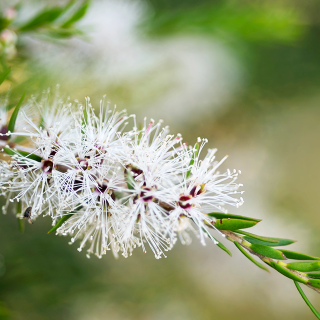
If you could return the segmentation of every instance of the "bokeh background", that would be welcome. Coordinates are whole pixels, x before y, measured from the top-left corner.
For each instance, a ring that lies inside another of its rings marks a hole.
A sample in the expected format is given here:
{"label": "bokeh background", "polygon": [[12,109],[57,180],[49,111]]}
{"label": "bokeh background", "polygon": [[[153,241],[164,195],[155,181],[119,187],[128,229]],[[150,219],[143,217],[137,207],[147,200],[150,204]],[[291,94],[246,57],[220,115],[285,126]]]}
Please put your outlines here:
{"label": "bokeh background", "polygon": [[[82,101],[88,95],[96,106],[103,95],[120,109],[126,109],[142,120],[144,116],[165,120],[173,133],[181,133],[186,141],[193,144],[198,136],[209,138],[208,148],[218,147],[220,159],[226,154],[230,156],[223,168],[241,169],[245,193],[243,206],[230,212],[264,219],[254,230],[261,235],[285,237],[299,240],[291,249],[320,256],[320,219],[319,210],[320,188],[320,4],[318,0],[235,0],[231,1],[181,0],[92,0],[86,15],[77,24],[84,34],[70,39],[49,39],[41,34],[26,33],[17,39],[17,56],[12,58],[11,99],[18,99],[24,90],[30,95],[60,84],[60,94]],[[94,257],[89,260],[73,246],[69,246],[67,238],[46,234],[51,220],[39,218],[35,224],[27,226],[24,234],[19,233],[17,220],[14,215],[0,216],[0,319],[67,320],[150,320],[185,320],[314,319],[290,280],[274,272],[268,274],[255,267],[228,243],[223,241],[233,252],[232,259],[210,242],[204,248],[195,238],[191,246],[177,245],[168,255],[167,259],[155,260],[152,254],[143,254],[138,249],[131,258],[115,260],[111,253],[100,260]],[[21,4],[17,21],[25,21],[46,5],[60,5],[67,2],[25,0]],[[305,288],[313,304],[320,309],[319,296]],[[1,0],[1,10],[16,1]]]}

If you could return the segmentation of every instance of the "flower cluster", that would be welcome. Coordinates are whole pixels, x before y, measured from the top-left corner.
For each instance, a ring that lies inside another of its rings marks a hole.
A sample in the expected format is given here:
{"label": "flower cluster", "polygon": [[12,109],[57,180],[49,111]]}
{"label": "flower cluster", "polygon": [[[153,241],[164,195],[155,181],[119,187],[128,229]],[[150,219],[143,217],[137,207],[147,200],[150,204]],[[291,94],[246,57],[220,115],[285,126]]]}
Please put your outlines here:
{"label": "flower cluster", "polygon": [[125,257],[130,256],[136,247],[141,247],[145,253],[148,246],[157,258],[164,256],[166,251],[170,250],[179,238],[185,245],[191,241],[190,232],[195,234],[204,245],[207,237],[217,243],[208,230],[215,229],[210,212],[226,212],[224,205],[240,206],[243,201],[238,190],[241,185],[236,183],[239,171],[234,170],[221,173],[217,170],[227,157],[218,162],[215,157],[216,149],[211,149],[203,156],[203,149],[208,140],[199,138],[193,147],[188,147],[182,140],[181,135],[170,135],[167,127],[162,127],[161,121],[157,122],[145,120],[139,128],[134,115],[127,116],[125,111],[120,112],[101,101],[100,107],[97,111],[92,107],[88,97],[84,106],[77,102],[64,101],[57,95],[52,103],[46,93],[40,101],[35,98],[30,99],[26,105],[21,108],[14,132],[8,132],[4,111],[0,123],[0,144],[3,155],[7,153],[7,158],[2,157],[0,164],[0,191],[8,199],[2,209],[5,214],[10,202],[16,202],[18,208],[17,216],[21,219],[26,218],[34,222],[39,215],[51,217],[57,234],[71,236],[71,244],[79,239],[79,251],[86,247],[88,257],[93,253],[100,258],[110,249],[116,257],[120,253]]}

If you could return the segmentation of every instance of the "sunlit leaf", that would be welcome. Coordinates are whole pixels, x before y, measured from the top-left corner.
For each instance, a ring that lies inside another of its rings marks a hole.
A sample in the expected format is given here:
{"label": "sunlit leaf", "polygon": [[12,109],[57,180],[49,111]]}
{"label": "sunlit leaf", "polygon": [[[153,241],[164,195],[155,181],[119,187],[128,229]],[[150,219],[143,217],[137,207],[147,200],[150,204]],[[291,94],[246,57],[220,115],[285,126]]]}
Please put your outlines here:
{"label": "sunlit leaf", "polygon": [[283,252],[288,259],[303,260],[320,260],[320,258],[318,257],[308,255],[297,252],[287,250],[279,249],[282,253]]}
{"label": "sunlit leaf", "polygon": [[320,270],[320,262],[318,261],[316,262],[297,262],[289,263],[287,264],[287,268],[303,272],[307,272],[316,271]]}
{"label": "sunlit leaf", "polygon": [[286,258],[282,252],[276,249],[272,248],[271,247],[259,244],[251,244],[250,249],[251,249],[255,252],[269,258],[281,260],[286,260]]}
{"label": "sunlit leaf", "polygon": [[257,219],[243,216],[239,215],[237,215],[221,213],[211,212],[213,213],[209,213],[206,215],[213,217],[217,219],[225,219],[229,218],[234,219],[239,219],[243,220],[254,221],[258,222],[262,221],[261,219]]}
{"label": "sunlit leaf", "polygon": [[217,219],[217,220],[214,224],[214,225],[217,229],[224,230],[230,230],[232,231],[244,228],[249,228],[254,226],[259,222],[255,221],[252,221],[236,219]]}

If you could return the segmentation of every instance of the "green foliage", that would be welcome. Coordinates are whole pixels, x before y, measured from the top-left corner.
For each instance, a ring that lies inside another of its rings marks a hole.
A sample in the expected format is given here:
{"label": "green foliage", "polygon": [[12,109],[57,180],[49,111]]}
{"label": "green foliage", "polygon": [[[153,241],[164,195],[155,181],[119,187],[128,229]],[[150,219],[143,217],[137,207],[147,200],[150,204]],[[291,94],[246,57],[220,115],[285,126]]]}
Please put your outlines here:
{"label": "green foliage", "polygon": [[[18,221],[19,229],[21,233],[24,233],[25,226],[24,224],[24,220],[19,218],[18,216]],[[16,213],[20,215],[22,214],[22,202],[20,201],[16,203]]]}
{"label": "green foliage", "polygon": [[320,258],[318,257],[308,255],[297,252],[287,250],[279,249],[282,253],[283,252],[288,259],[303,260],[320,260]]}
{"label": "green foliage", "polygon": [[[236,230],[237,233],[248,236],[249,237],[256,240],[259,240],[260,243],[258,244],[266,244],[264,243],[270,244],[268,243],[278,244],[280,241],[272,238],[260,236],[254,234],[241,230]],[[248,242],[250,242],[249,240]]]}
{"label": "green foliage", "polygon": [[236,219],[217,219],[217,220],[214,224],[215,227],[220,230],[232,230],[232,231],[244,228],[249,228],[254,226],[258,223],[257,221],[253,221]]}
{"label": "green foliage", "polygon": [[282,260],[286,260],[286,258],[282,252],[276,249],[272,248],[271,247],[259,244],[252,244],[248,247],[250,247],[250,249],[259,254],[273,259]]}
{"label": "green foliage", "polygon": [[204,5],[194,6],[185,10],[173,10],[159,13],[144,25],[151,34],[155,34],[160,35],[176,33],[199,33],[213,35],[217,37],[221,36],[225,39],[230,37],[230,35],[247,41],[269,41],[290,42],[299,38],[303,34],[304,30],[301,26],[303,19],[300,13],[293,6],[289,8],[276,3],[256,4],[252,2],[243,3],[243,2],[238,3],[230,1],[218,3],[211,3]]}
{"label": "green foliage", "polygon": [[308,280],[302,278],[292,272],[286,268],[277,263],[273,261],[269,262],[270,265],[271,266],[280,273],[289,278],[295,281],[300,282],[306,284],[308,283]]}
{"label": "green foliage", "polygon": [[218,247],[224,251],[229,255],[232,256],[231,252],[220,242],[210,234],[210,232],[204,228],[201,229],[208,235],[208,236]]}
{"label": "green foliage", "polygon": [[320,273],[314,272],[307,272],[306,274],[309,278],[314,279],[320,279]]}
{"label": "green foliage", "polygon": [[316,271],[320,270],[320,262],[318,261],[316,262],[298,262],[288,263],[286,267],[290,269],[299,271],[303,272],[307,272]]}
{"label": "green foliage", "polygon": [[130,168],[127,168],[125,172],[127,187],[128,185],[128,189],[133,190],[134,188],[134,178],[131,172]]}
{"label": "green foliage", "polygon": [[8,155],[13,156],[17,154],[18,154],[24,157],[29,158],[35,161],[40,162],[42,161],[42,158],[34,154],[31,154],[27,152],[19,150],[13,150],[9,148],[5,147],[4,150]]}
{"label": "green foliage", "polygon": [[11,71],[11,68],[6,68],[5,70],[0,73],[0,85],[6,80],[9,75]]}
{"label": "green foliage", "polygon": [[239,215],[230,214],[220,213],[212,212],[214,213],[208,213],[208,216],[215,217],[213,218],[220,219],[227,219],[229,218],[234,219],[238,219],[252,221],[258,222],[262,221],[261,219],[257,219],[243,216]]}
{"label": "green foliage", "polygon": [[80,7],[74,12],[75,13],[68,18],[61,26],[61,28],[70,28],[73,24],[81,19],[86,13],[88,9],[90,2],[89,0],[85,1],[80,5]]}
{"label": "green foliage", "polygon": [[269,272],[268,268],[267,268],[262,264],[256,261],[253,257],[248,254],[246,250],[243,249],[241,245],[236,242],[233,243],[236,245],[236,246],[240,251],[241,252],[252,262],[260,268],[268,272]]}
{"label": "green foliage", "polygon": [[302,297],[311,310],[317,318],[318,319],[320,319],[320,315],[317,311],[313,306],[304,293],[300,286],[298,282],[294,281],[296,287]]}
{"label": "green foliage", "polygon": [[56,230],[65,222],[70,218],[72,217],[74,213],[69,213],[71,214],[67,214],[62,217],[57,223],[54,227],[47,232],[49,234]]}
{"label": "green foliage", "polygon": [[[295,242],[297,242],[293,240],[280,238],[269,238],[273,240],[273,241],[272,242],[270,242],[262,241],[258,239],[251,236],[246,236],[242,238],[244,239],[252,244],[259,244],[267,246],[273,246],[271,247],[278,246],[284,246],[289,245]],[[278,241],[280,242],[275,243],[274,241]]]}
{"label": "green foliage", "polygon": [[[24,92],[20,99],[14,111],[13,112],[9,121],[8,128],[8,133],[13,133],[15,128],[15,124],[18,116],[19,111],[25,96],[25,94]],[[10,139],[10,136],[7,138]]]}
{"label": "green foliage", "polygon": [[41,27],[46,26],[53,22],[60,17],[60,16],[64,11],[65,10],[61,7],[56,7],[52,8],[46,9],[37,14],[23,25],[19,27],[20,32],[34,30]]}

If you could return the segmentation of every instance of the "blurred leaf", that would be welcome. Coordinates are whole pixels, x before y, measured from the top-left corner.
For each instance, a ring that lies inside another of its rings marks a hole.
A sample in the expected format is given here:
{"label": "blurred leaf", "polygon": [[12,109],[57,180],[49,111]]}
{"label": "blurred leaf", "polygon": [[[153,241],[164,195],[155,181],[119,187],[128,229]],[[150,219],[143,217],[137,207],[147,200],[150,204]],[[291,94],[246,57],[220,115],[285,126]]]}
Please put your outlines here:
{"label": "blurred leaf", "polygon": [[236,219],[218,219],[214,224],[214,225],[217,229],[224,230],[230,230],[234,231],[238,229],[247,228],[249,228],[254,226],[259,222],[255,221],[252,221]]}
{"label": "blurred leaf", "polygon": [[259,244],[251,244],[250,246],[250,250],[251,249],[257,253],[270,258],[280,260],[286,260],[286,258],[282,252],[276,249],[272,248],[271,247]]}
{"label": "blurred leaf", "polygon": [[[18,218],[19,229],[21,233],[24,233],[24,227],[25,229],[24,220],[19,218]],[[20,201],[16,203],[16,214],[20,214],[21,217],[22,211],[22,202]]]}
{"label": "blurred leaf", "polygon": [[311,310],[315,315],[318,319],[320,319],[320,315],[317,311],[313,306],[306,296],[298,283],[299,282],[294,281],[296,287],[302,297]]}
{"label": "blurred leaf", "polygon": [[66,21],[61,25],[61,28],[70,28],[73,24],[81,19],[86,13],[89,6],[90,2],[91,1],[87,0],[82,3],[82,4],[74,14]]}
{"label": "blurred leaf", "polygon": [[210,234],[210,233],[207,229],[203,228],[202,229],[215,244],[220,248],[225,251],[228,255],[232,256],[231,252],[220,242]]}
{"label": "blurred leaf", "polygon": [[3,320],[11,319],[11,313],[4,304],[0,301],[0,319]]}
{"label": "blurred leaf", "polygon": [[53,28],[51,29],[50,29],[45,33],[49,36],[56,38],[69,38],[74,36],[78,36],[83,34],[83,32],[77,29],[67,29],[57,28]]}
{"label": "blurred leaf", "polygon": [[14,150],[5,147],[4,150],[8,155],[13,156],[17,154],[18,154],[24,157],[34,160],[41,163],[42,159],[41,157],[34,154],[31,154],[27,152],[19,150]]}
{"label": "blurred leaf", "polygon": [[311,273],[308,272],[306,273],[309,278],[318,279],[320,279],[320,273],[314,272],[309,272]]}
{"label": "blurred leaf", "polygon": [[298,39],[304,32],[303,19],[300,12],[296,10],[294,6],[285,6],[280,3],[266,3],[263,5],[258,5],[252,2],[246,4],[227,1],[219,3],[211,3],[204,5],[190,8],[186,10],[173,10],[156,14],[148,21],[145,24],[146,29],[152,34],[157,34],[161,35],[165,34],[182,33],[197,33],[208,34],[216,36],[223,36],[224,40],[227,39],[226,34],[232,35],[236,38],[242,39],[246,41],[272,41],[289,42]]}
{"label": "blurred leaf", "polygon": [[307,284],[311,285],[316,288],[320,288],[320,280],[316,279],[309,279],[307,283]]}
{"label": "blurred leaf", "polygon": [[186,174],[186,179],[188,179],[191,173],[192,167],[194,163],[195,159],[197,156],[199,148],[199,144],[198,141],[195,145],[193,155],[192,153],[192,157],[189,164],[189,169]]}
{"label": "blurred leaf", "polygon": [[268,243],[272,243],[276,244],[280,242],[279,240],[276,240],[272,238],[260,236],[244,231],[240,230],[238,230],[234,231],[240,234],[250,236],[248,237],[253,238],[260,241],[262,243],[260,244]]}
{"label": "blurred leaf", "polygon": [[132,174],[130,168],[127,168],[125,171],[126,181],[128,189],[133,190],[134,188],[134,179]]}
{"label": "blurred leaf", "polygon": [[316,262],[297,262],[289,263],[287,264],[287,268],[303,272],[307,272],[316,271],[320,270],[320,262],[318,261]]}
{"label": "blurred leaf", "polygon": [[262,264],[256,261],[246,250],[242,248],[242,246],[235,241],[234,242],[234,243],[239,250],[252,262],[260,268],[268,272],[269,272],[268,268],[267,268]]}
{"label": "blurred leaf", "polygon": [[289,278],[295,281],[301,282],[302,283],[307,284],[308,280],[304,279],[301,278],[284,267],[273,261],[270,261],[269,264],[276,270],[280,273]]}
{"label": "blurred leaf", "polygon": [[279,249],[279,251],[283,252],[288,259],[303,260],[320,260],[320,258],[318,257],[308,255],[297,252],[287,250]]}
{"label": "blurred leaf", "polygon": [[33,30],[46,25],[49,24],[57,19],[64,12],[65,8],[59,7],[55,7],[53,8],[45,9],[39,13],[29,21],[23,25],[18,29],[21,31],[28,31]]}
{"label": "blurred leaf", "polygon": [[289,245],[296,242],[296,241],[288,239],[276,238],[270,238],[273,240],[279,241],[278,243],[270,242],[270,243],[263,241],[261,241],[250,236],[246,236],[242,238],[244,239],[252,244],[259,244],[267,246],[273,246],[271,247],[278,246],[284,246]]}
{"label": "blurred leaf", "polygon": [[11,68],[7,68],[7,69],[0,73],[0,85],[4,82],[10,73],[11,72]]}
{"label": "blurred leaf", "polygon": [[54,227],[47,232],[47,234],[49,234],[56,230],[66,221],[71,217],[73,216],[73,213],[65,215],[57,222],[57,223]]}
{"label": "blurred leaf", "polygon": [[229,219],[227,218],[235,219],[239,219],[243,220],[254,221],[259,222],[263,220],[259,219],[256,219],[248,217],[237,215],[221,213],[217,213],[213,212],[214,213],[208,213],[208,215],[217,219]]}
{"label": "blurred leaf", "polygon": [[[8,132],[12,133],[14,132],[16,120],[21,106],[25,96],[25,92],[24,92],[19,101],[14,111],[13,112],[9,121],[8,128]],[[10,139],[10,136],[7,138]]]}

